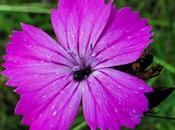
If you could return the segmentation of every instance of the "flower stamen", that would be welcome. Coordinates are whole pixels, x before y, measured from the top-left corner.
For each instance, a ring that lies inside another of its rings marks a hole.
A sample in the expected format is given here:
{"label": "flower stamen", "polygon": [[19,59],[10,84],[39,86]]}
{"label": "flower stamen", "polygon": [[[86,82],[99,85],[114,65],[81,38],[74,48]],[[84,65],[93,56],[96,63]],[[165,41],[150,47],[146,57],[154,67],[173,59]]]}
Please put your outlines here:
{"label": "flower stamen", "polygon": [[73,77],[75,81],[81,81],[88,77],[92,72],[92,71],[91,67],[86,67],[86,68],[78,70],[73,73]]}

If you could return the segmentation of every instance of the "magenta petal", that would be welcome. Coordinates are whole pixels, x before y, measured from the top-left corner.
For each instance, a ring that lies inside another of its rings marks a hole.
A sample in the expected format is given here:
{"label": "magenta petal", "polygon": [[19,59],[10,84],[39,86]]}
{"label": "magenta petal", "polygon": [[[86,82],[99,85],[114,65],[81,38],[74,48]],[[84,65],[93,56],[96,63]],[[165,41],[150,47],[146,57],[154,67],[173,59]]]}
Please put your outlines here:
{"label": "magenta petal", "polygon": [[100,70],[95,72],[88,78],[87,82],[84,83],[83,104],[84,114],[87,122],[89,126],[93,129],[97,128],[98,127],[102,129],[106,129],[119,130],[121,126],[124,126],[133,129],[136,125],[136,124],[140,123],[140,119],[144,112],[148,110],[148,102],[144,94],[145,92],[149,92],[153,90],[141,80],[137,78],[119,71],[118,71],[111,69],[102,69]]}
{"label": "magenta petal", "polygon": [[35,86],[36,90],[37,89],[37,85],[35,84],[40,84],[40,88],[43,85],[39,83],[44,83],[44,84],[51,81],[55,79],[57,75],[65,75],[65,74],[69,75],[70,71],[72,70],[72,66],[74,66],[74,62],[71,62],[69,54],[57,43],[49,36],[41,30],[32,26],[24,24],[22,24],[23,31],[19,32],[20,31],[15,31],[11,37],[11,42],[7,45],[6,49],[6,53],[7,53],[4,57],[4,58],[6,62],[2,65],[7,69],[1,73],[8,77],[9,77],[9,81],[6,83],[10,86],[23,87],[25,86],[27,91],[27,86],[30,86],[31,92]]}
{"label": "magenta petal", "polygon": [[[79,83],[76,83],[72,81],[67,80],[67,82],[63,80],[59,80],[49,85],[42,89],[35,92],[26,94],[21,96],[21,98],[18,104],[16,109],[16,113],[24,115],[23,121],[23,125],[24,124],[30,125],[30,130],[57,130],[55,129],[62,130],[68,130],[74,119],[78,110],[81,99],[81,90],[79,86]],[[63,81],[63,84],[60,84],[61,81]]]}
{"label": "magenta petal", "polygon": [[145,19],[141,19],[139,14],[138,12],[134,12],[129,8],[128,7],[118,10],[114,7],[113,8],[109,20],[104,30],[102,35],[99,40],[96,44],[94,48],[93,55],[95,55],[98,59],[102,59],[99,61],[97,61],[96,66],[97,64],[96,68],[110,67],[113,66],[125,64],[132,62],[138,59],[142,53],[145,48],[153,41],[150,39],[153,34],[151,33],[152,27],[147,24],[147,20]]}
{"label": "magenta petal", "polygon": [[58,9],[52,11],[51,15],[52,23],[54,30],[61,44],[66,48],[72,50],[74,53],[78,54],[77,53],[82,57],[89,51],[90,51],[90,46],[95,43],[98,39],[104,28],[108,20],[111,11],[111,7],[112,3],[110,1],[110,3],[106,5],[103,0],[60,0]]}

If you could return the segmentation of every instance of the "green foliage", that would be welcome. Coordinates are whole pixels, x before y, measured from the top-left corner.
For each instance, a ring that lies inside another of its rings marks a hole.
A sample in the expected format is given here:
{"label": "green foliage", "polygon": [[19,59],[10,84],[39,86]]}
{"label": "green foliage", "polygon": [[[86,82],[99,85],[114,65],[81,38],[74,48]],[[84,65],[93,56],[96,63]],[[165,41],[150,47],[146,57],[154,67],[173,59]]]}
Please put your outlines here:
{"label": "green foliage", "polygon": [[[129,6],[133,8],[137,11],[140,11],[142,16],[149,18],[149,22],[153,25],[154,29],[154,41],[152,47],[154,48],[156,57],[154,61],[163,65],[164,65],[165,69],[158,78],[154,78],[153,80],[149,81],[151,85],[156,86],[164,86],[172,87],[175,83],[175,51],[174,53],[175,45],[175,12],[174,14],[175,7],[174,0],[149,0],[145,1],[137,0],[116,0],[115,2],[118,8],[121,8],[125,6]],[[2,57],[5,53],[5,46],[8,42],[8,36],[11,34],[12,30],[20,30],[20,23],[22,22],[34,25],[40,27],[46,31],[54,37],[54,34],[50,23],[49,8],[55,8],[57,0],[53,0],[50,3],[49,0],[27,0],[27,2],[24,0],[0,0],[0,63],[1,65],[3,61]],[[5,86],[5,82],[7,78],[0,76],[0,130],[27,130],[27,127],[21,126],[20,123],[21,117],[14,116],[14,109],[16,104],[19,97],[14,94],[11,89]],[[175,130],[174,121],[164,120],[148,117],[144,117],[142,123],[138,126],[137,130]],[[175,94],[173,94],[155,110],[161,115],[171,116],[175,116],[175,106],[174,104]],[[73,130],[84,130],[88,128],[84,122],[84,119],[80,110],[78,117],[72,127]],[[0,70],[4,69],[0,66]]]}

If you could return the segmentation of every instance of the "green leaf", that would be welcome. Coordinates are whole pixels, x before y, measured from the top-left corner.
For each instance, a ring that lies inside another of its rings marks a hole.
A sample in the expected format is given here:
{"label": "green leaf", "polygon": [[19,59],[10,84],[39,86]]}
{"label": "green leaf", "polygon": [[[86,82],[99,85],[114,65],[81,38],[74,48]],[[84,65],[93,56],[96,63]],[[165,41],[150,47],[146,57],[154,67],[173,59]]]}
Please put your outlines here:
{"label": "green leaf", "polygon": [[46,14],[50,14],[50,9],[46,8],[47,7],[34,6],[20,5],[22,6],[18,5],[0,5],[0,12],[16,12],[31,13],[35,13]]}

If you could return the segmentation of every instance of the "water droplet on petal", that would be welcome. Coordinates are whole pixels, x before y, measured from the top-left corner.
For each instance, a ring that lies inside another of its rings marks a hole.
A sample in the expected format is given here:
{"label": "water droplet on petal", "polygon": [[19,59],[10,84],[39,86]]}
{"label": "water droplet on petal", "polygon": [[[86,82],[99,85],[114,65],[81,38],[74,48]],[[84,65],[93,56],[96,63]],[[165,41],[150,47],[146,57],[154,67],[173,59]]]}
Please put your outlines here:
{"label": "water droplet on petal", "polygon": [[132,37],[133,36],[128,36],[127,39],[131,39]]}
{"label": "water droplet on petal", "polygon": [[32,45],[29,44],[28,47],[31,48],[32,48]]}
{"label": "water droplet on petal", "polygon": [[35,73],[34,78],[36,78],[40,75],[36,74]]}
{"label": "water droplet on petal", "polygon": [[139,92],[137,91],[134,92],[135,94],[139,94]]}
{"label": "water droplet on petal", "polygon": [[55,105],[51,105],[53,106],[50,108],[55,109]]}
{"label": "water droplet on petal", "polygon": [[28,42],[27,41],[24,37],[23,40],[24,42]]}
{"label": "water droplet on petal", "polygon": [[52,129],[54,125],[52,124],[50,126]]}
{"label": "water droplet on petal", "polygon": [[54,111],[52,115],[55,116],[56,116],[57,112],[58,111]]}
{"label": "water droplet on petal", "polygon": [[141,90],[145,89],[143,87],[139,87],[140,91]]}
{"label": "water droplet on petal", "polygon": [[136,114],[136,111],[134,110],[131,111],[133,112],[131,113]]}
{"label": "water droplet on petal", "polygon": [[117,87],[120,89],[123,87],[120,85]]}
{"label": "water droplet on petal", "polygon": [[40,114],[39,117],[40,119],[42,116],[42,114]]}
{"label": "water droplet on petal", "polygon": [[46,98],[46,95],[41,96],[44,98]]}
{"label": "water droplet on petal", "polygon": [[116,108],[113,110],[117,113],[118,113],[118,109]]}

